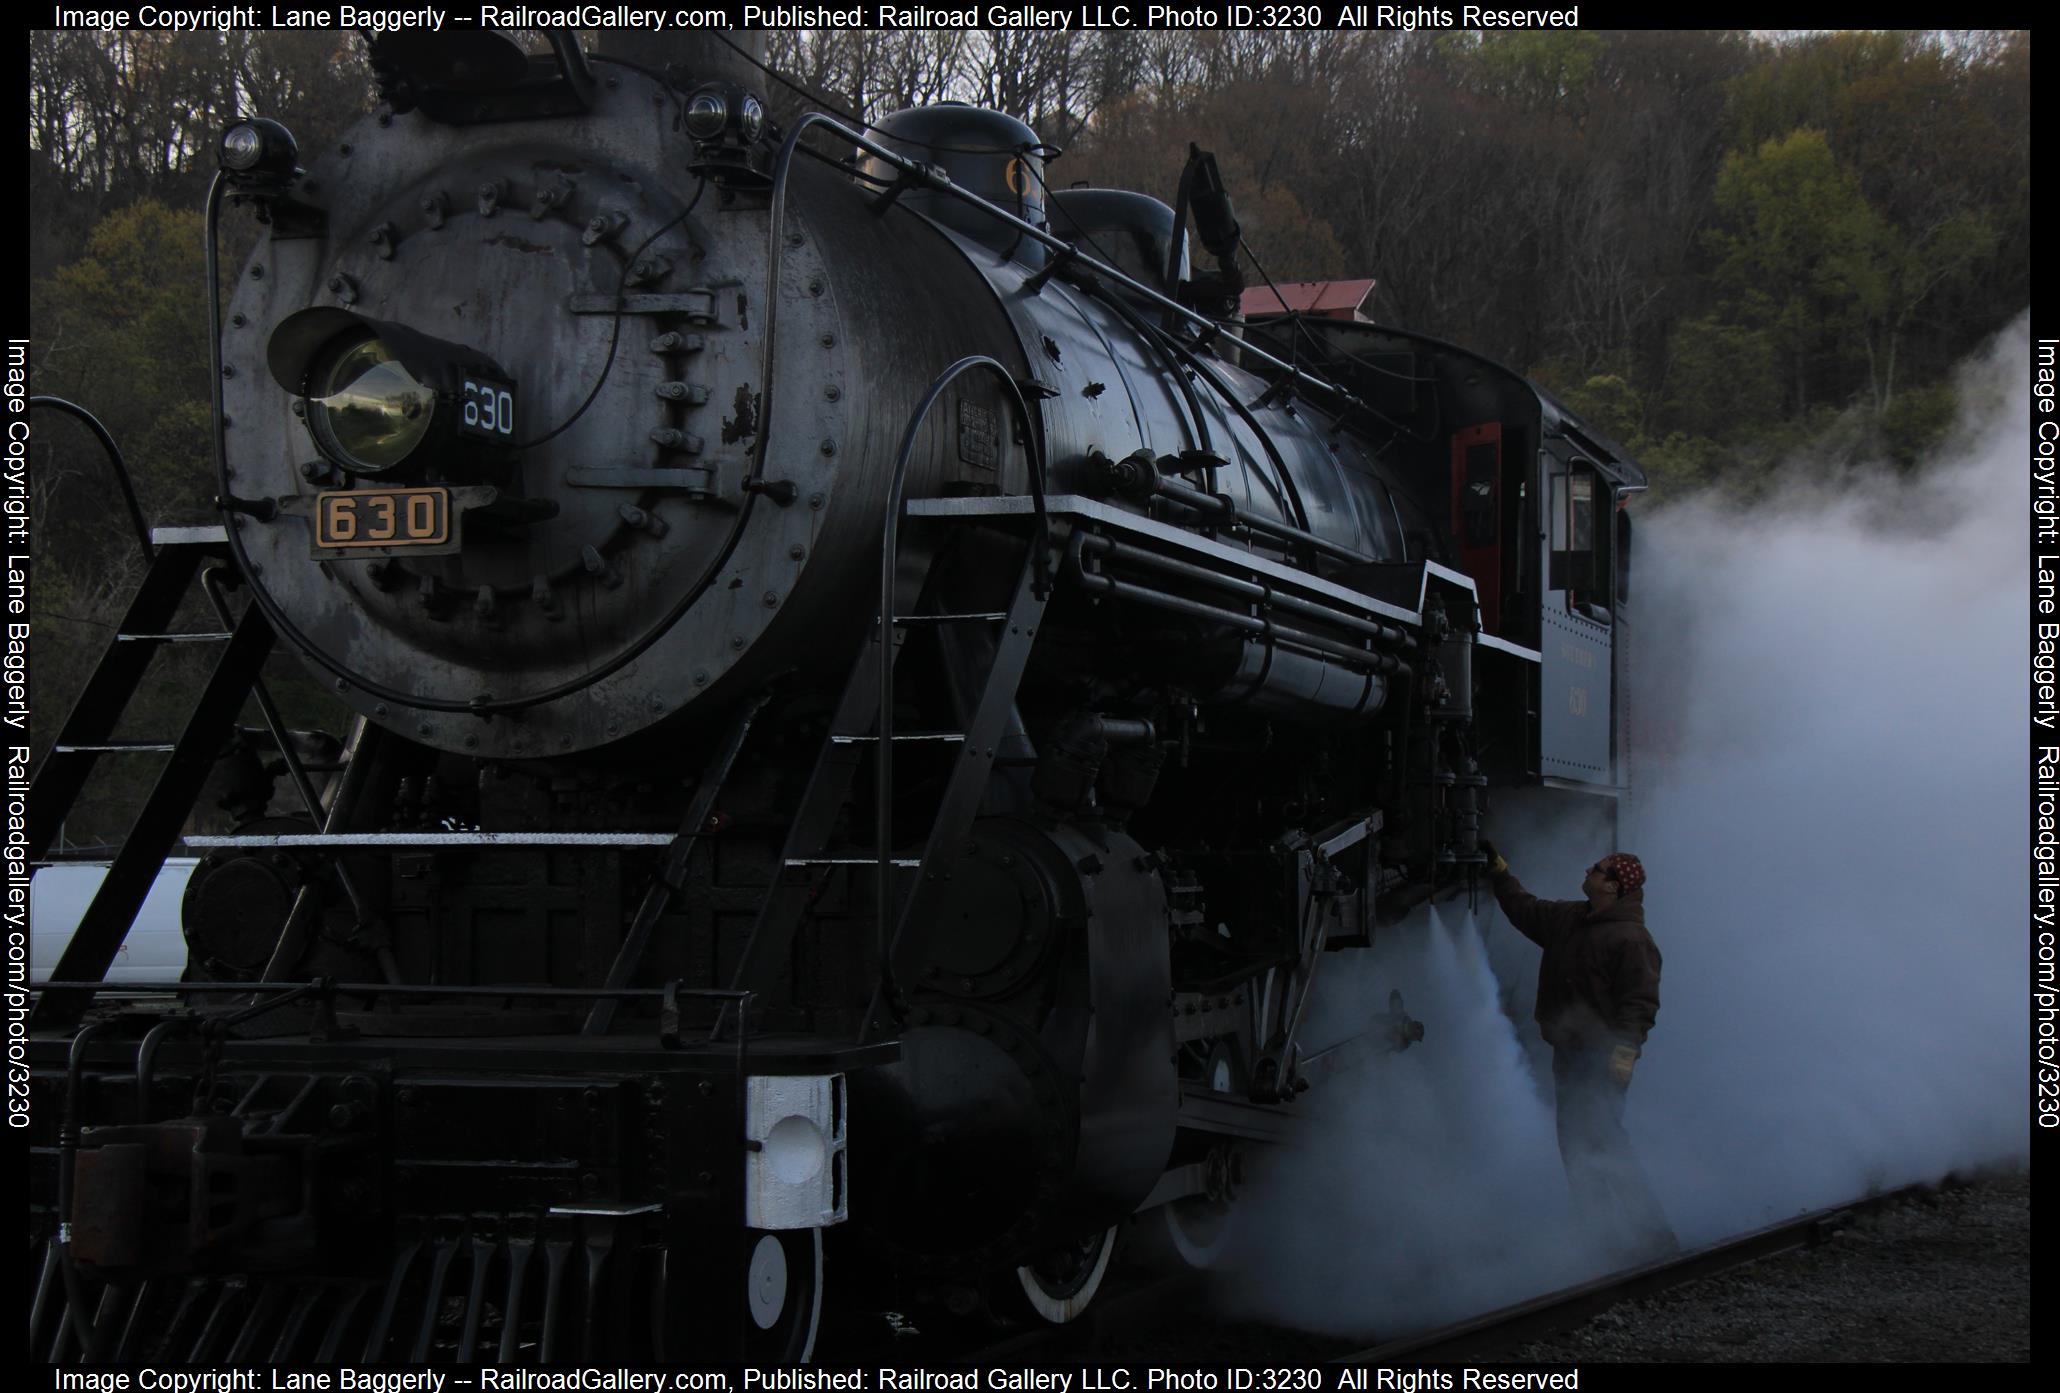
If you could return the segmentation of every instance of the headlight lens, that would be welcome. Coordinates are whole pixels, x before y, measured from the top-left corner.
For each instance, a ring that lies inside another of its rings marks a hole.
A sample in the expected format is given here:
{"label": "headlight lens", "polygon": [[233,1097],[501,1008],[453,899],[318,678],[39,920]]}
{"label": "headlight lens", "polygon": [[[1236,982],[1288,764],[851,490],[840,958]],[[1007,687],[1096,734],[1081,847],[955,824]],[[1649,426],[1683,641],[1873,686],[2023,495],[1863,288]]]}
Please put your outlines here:
{"label": "headlight lens", "polygon": [[258,163],[264,152],[264,141],[261,134],[251,125],[239,124],[228,129],[221,138],[220,161],[224,168],[239,172],[251,169]]}
{"label": "headlight lens", "polygon": [[705,89],[695,93],[689,102],[685,116],[685,126],[690,136],[697,141],[714,140],[722,135],[728,120],[727,106],[718,92]]}
{"label": "headlight lens", "polygon": [[415,379],[378,337],[370,337],[344,347],[325,368],[319,366],[310,378],[310,422],[318,439],[337,462],[355,472],[380,473],[403,463],[427,437],[436,403],[435,393]]}
{"label": "headlight lens", "polygon": [[742,98],[739,123],[741,136],[747,144],[757,141],[765,125],[765,109],[755,96],[747,94]]}

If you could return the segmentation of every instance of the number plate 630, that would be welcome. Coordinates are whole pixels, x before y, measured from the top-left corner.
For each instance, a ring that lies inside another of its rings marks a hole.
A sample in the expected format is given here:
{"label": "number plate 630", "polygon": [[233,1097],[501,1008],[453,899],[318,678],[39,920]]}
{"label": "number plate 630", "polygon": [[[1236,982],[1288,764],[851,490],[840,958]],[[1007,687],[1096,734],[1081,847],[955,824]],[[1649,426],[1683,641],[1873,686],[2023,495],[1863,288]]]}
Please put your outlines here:
{"label": "number plate 630", "polygon": [[442,487],[330,491],[317,494],[314,546],[319,549],[422,547],[439,546],[451,540],[450,492]]}

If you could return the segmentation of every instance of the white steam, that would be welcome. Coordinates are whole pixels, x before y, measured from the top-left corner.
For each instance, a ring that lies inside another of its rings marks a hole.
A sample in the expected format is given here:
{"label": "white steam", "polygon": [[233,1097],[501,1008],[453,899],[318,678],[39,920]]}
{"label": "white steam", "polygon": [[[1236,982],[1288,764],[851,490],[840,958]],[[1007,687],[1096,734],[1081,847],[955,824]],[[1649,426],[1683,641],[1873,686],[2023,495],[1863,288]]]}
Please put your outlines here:
{"label": "white steam", "polygon": [[[1626,1126],[1684,1244],[1702,1243],[1866,1191],[2029,1156],[2023,946],[2030,901],[2010,849],[2021,844],[2026,788],[2022,662],[2029,569],[2023,542],[2030,344],[2022,321],[1967,373],[1962,399],[1984,407],[1921,477],[1832,490],[1796,482],[1750,508],[1694,499],[1638,519],[1631,605],[1634,786],[1618,841],[1645,861],[1647,920],[1664,957],[1661,1012],[1631,1090]],[[1477,924],[1459,904],[1392,929],[1370,961],[1331,969],[1319,1043],[1350,1031],[1351,1000],[1380,1004],[1399,985],[1426,1041],[1296,1105],[1312,1112],[1308,1145],[1271,1157],[1246,1211],[1235,1302],[1267,1317],[1354,1335],[1391,1335],[1565,1285],[1603,1266],[1573,1223],[1553,1135],[1549,1056],[1529,1019],[1537,957],[1484,895]],[[1488,828],[1531,891],[1574,899],[1583,867],[1610,848],[1605,824],[1558,801],[1500,796]]]}

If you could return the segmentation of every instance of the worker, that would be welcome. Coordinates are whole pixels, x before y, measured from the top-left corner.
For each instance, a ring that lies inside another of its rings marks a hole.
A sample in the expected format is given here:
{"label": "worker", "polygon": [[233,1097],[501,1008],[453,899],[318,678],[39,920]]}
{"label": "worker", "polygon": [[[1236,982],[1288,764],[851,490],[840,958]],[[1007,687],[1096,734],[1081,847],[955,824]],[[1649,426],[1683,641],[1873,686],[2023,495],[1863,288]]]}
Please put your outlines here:
{"label": "worker", "polygon": [[1659,1007],[1660,954],[1644,923],[1644,869],[1637,856],[1617,851],[1593,864],[1582,881],[1582,900],[1543,901],[1526,891],[1490,842],[1481,841],[1497,902],[1514,927],[1542,948],[1535,1017],[1544,1038],[1553,1048],[1558,1143],[1578,1216],[1598,1232],[1612,1259],[1630,1263],[1678,1252],[1678,1242],[1644,1176],[1622,1122],[1628,1086]]}

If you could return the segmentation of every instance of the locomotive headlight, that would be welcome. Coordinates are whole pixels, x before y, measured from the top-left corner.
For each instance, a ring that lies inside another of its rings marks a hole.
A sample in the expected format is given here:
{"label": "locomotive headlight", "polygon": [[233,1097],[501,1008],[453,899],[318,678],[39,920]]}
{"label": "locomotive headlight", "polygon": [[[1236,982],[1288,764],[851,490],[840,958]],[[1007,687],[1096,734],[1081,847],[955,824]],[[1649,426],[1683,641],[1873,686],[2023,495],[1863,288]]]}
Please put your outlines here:
{"label": "locomotive headlight", "polygon": [[732,83],[716,81],[702,84],[688,96],[683,123],[695,147],[689,170],[715,180],[724,187],[764,187],[766,183],[767,152],[759,145],[768,125],[768,115],[762,100],[754,93]]}
{"label": "locomotive headlight", "polygon": [[276,383],[300,400],[305,425],[318,452],[349,473],[378,475],[418,466],[432,456],[449,456],[451,447],[464,447],[476,460],[480,446],[512,446],[516,440],[517,407],[514,382],[490,359],[476,349],[434,338],[402,325],[371,320],[338,308],[314,307],[291,315],[276,328],[267,347],[268,366]]}
{"label": "locomotive headlight", "polygon": [[404,463],[429,436],[436,410],[436,392],[418,381],[395,356],[391,347],[376,336],[332,346],[308,376],[308,423],[324,453],[353,472],[380,473]]}
{"label": "locomotive headlight", "polygon": [[763,105],[755,95],[746,93],[741,100],[738,121],[740,133],[746,143],[756,142],[764,129],[766,114]]}
{"label": "locomotive headlight", "polygon": [[689,101],[684,120],[689,135],[698,142],[707,142],[721,138],[728,124],[730,114],[721,87],[703,87],[695,92]]}
{"label": "locomotive headlight", "polygon": [[218,148],[218,160],[221,168],[234,179],[290,179],[296,171],[298,154],[295,140],[281,123],[263,118],[246,118],[231,125],[222,134]]}

